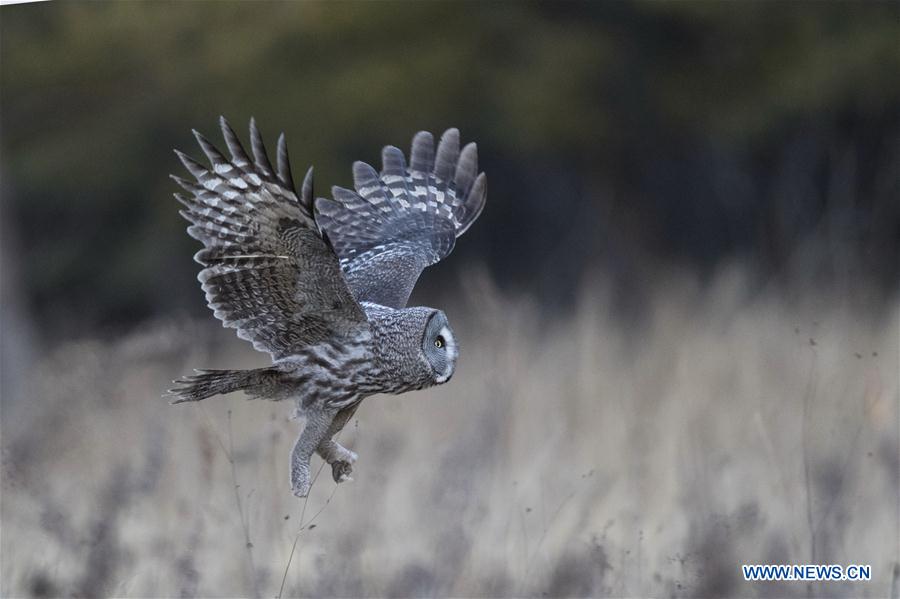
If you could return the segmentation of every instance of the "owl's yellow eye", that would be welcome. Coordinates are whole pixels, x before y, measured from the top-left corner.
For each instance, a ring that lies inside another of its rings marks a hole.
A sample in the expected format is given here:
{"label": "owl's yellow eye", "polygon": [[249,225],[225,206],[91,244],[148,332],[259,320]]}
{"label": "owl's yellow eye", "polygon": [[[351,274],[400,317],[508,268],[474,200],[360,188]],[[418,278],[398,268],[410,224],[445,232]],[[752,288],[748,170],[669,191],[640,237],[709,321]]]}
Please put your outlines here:
{"label": "owl's yellow eye", "polygon": [[436,338],[434,342],[434,346],[437,348],[442,348],[444,345],[444,339],[440,336]]}

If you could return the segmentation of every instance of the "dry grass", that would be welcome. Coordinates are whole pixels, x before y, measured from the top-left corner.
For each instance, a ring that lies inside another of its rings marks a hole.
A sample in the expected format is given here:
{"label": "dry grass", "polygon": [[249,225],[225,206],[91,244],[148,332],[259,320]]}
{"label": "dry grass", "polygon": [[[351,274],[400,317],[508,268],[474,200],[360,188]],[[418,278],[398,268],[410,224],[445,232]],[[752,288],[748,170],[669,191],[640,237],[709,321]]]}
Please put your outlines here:
{"label": "dry grass", "polygon": [[[2,595],[229,596],[277,596],[284,576],[284,596],[846,596],[882,597],[891,593],[898,552],[898,313],[858,315],[816,296],[789,306],[775,298],[747,299],[738,276],[725,276],[705,290],[681,284],[661,286],[660,298],[641,321],[623,324],[609,310],[601,286],[585,293],[576,313],[547,322],[525,301],[501,298],[482,281],[470,281],[471,296],[444,306],[463,343],[461,362],[452,383],[423,393],[367,399],[340,439],[360,454],[354,482],[336,487],[324,471],[307,504],[289,493],[287,458],[299,424],[288,420],[289,405],[230,397],[174,407],[158,397],[169,380],[195,367],[258,366],[265,360],[210,322],[160,324],[114,342],[83,341],[58,347],[34,367],[25,399],[3,399]],[[745,562],[808,563],[871,563],[874,580],[868,583],[768,584],[742,582],[739,566]]]}

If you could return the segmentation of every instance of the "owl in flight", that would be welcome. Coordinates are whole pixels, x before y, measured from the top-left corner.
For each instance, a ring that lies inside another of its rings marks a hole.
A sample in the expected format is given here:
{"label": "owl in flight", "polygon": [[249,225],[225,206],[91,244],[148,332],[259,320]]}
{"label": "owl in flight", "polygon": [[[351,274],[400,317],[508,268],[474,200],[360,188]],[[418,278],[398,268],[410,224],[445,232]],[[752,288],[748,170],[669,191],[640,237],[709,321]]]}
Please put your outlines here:
{"label": "owl in flight", "polygon": [[203,370],[179,380],[170,392],[174,403],[195,401],[239,390],[254,398],[293,400],[306,423],[290,455],[291,488],[296,496],[306,497],[311,487],[310,458],[316,452],[331,466],[335,482],[348,480],[357,455],[333,440],[365,397],[379,393],[398,394],[447,382],[453,374],[458,354],[458,346],[444,312],[433,308],[405,306],[422,269],[445,258],[485,206],[486,175],[477,173],[477,148],[472,142],[460,150],[459,131],[448,129],[435,149],[432,134],[420,131],[413,137],[409,165],[400,149],[389,145],[383,149],[381,173],[362,161],[353,163],[354,191],[334,186],[331,199],[313,197],[312,167],[307,173],[298,194],[292,177],[284,135],[278,139],[276,168],[270,163],[255,121],[250,121],[251,158],[224,117],[219,120],[230,157],[223,154],[199,133],[193,132],[211,165],[205,166],[182,153],[175,151],[194,180],[172,177],[188,194],[174,194],[186,208],[179,213],[191,223],[186,232],[205,246],[194,257],[205,268],[197,275],[215,316],[258,350],[271,354],[271,367],[248,370]]}

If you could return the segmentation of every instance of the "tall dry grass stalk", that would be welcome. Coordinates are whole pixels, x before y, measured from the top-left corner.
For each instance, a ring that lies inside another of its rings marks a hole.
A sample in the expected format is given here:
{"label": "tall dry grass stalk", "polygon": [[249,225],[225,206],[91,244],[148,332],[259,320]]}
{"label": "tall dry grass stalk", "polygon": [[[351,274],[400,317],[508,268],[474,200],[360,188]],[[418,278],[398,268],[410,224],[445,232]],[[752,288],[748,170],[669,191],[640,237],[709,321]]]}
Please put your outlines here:
{"label": "tall dry grass stalk", "polygon": [[[86,340],[58,346],[33,367],[23,397],[3,399],[2,596],[53,596],[74,591],[120,596],[266,596],[753,596],[887,596],[898,558],[898,312],[860,315],[814,293],[788,304],[774,295],[751,297],[737,275],[724,275],[707,288],[677,283],[663,285],[643,318],[623,323],[610,309],[602,284],[586,290],[573,313],[547,319],[527,300],[502,297],[481,277],[464,282],[470,295],[445,306],[462,344],[462,357],[452,383],[423,393],[369,398],[341,436],[360,456],[353,482],[339,487],[322,475],[306,504],[290,495],[287,459],[298,428],[287,405],[232,396],[172,407],[158,396],[169,380],[195,367],[253,367],[266,360],[209,322],[158,324],[113,342]],[[743,583],[741,562],[808,563],[871,563],[874,580],[868,583]]]}

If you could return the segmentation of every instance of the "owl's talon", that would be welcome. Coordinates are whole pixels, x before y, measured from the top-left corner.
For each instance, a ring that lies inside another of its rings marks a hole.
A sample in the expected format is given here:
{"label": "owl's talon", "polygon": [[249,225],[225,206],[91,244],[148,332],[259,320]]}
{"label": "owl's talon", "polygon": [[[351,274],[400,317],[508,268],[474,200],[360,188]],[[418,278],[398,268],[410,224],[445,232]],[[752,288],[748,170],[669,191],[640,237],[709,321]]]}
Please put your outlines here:
{"label": "owl's talon", "polygon": [[344,447],[335,441],[331,440],[333,451],[331,459],[332,461],[339,461],[346,462],[351,465],[357,461],[358,455],[354,452]]}
{"label": "owl's talon", "polygon": [[300,498],[304,498],[308,496],[310,489],[310,484],[308,483],[295,485],[292,490],[294,495]]}
{"label": "owl's talon", "polygon": [[338,461],[332,462],[332,470],[333,478],[336,483],[340,483],[354,480],[350,475],[352,472],[352,466],[348,461]]}

